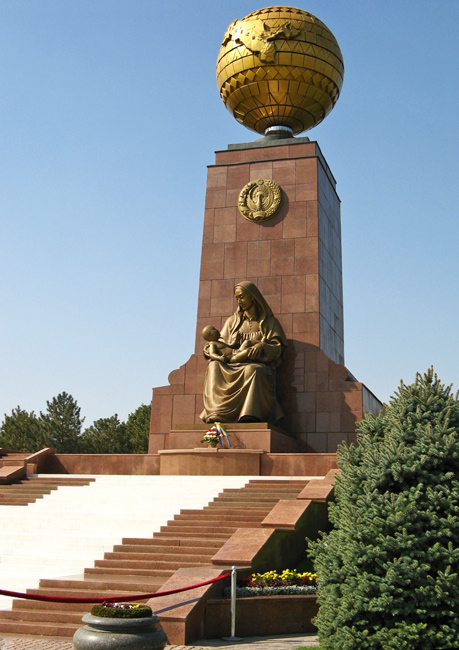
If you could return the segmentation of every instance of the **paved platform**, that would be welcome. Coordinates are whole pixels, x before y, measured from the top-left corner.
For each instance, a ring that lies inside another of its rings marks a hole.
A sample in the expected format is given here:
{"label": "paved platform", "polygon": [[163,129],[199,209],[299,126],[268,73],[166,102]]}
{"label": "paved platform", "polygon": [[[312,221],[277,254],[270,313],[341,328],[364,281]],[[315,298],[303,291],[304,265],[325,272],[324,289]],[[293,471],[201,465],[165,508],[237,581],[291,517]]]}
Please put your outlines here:
{"label": "paved platform", "polygon": [[[285,636],[261,637],[250,637],[236,643],[229,642],[218,639],[197,641],[192,646],[176,645],[166,646],[166,650],[206,650],[210,648],[226,648],[230,650],[293,650],[300,646],[318,647],[317,635],[287,635]],[[13,635],[1,634],[0,639],[0,650],[75,650],[72,642],[68,640],[61,640],[57,638],[31,637],[22,637]]]}

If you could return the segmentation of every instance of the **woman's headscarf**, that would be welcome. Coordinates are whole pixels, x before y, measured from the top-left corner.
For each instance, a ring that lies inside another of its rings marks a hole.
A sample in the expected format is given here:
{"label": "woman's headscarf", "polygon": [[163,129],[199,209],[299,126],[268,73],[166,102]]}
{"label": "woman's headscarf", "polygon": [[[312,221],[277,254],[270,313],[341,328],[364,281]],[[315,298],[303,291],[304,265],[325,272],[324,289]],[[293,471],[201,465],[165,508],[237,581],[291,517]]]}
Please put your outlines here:
{"label": "woman's headscarf", "polygon": [[[256,285],[249,281],[243,281],[234,286],[234,292],[238,287],[241,288],[249,293],[258,305],[259,311],[258,315],[259,319],[260,328],[263,332],[262,324],[269,316],[273,316],[272,310],[269,305],[266,301]],[[241,319],[244,311],[239,305],[237,311],[241,313]]]}
{"label": "woman's headscarf", "polygon": [[[280,345],[282,349],[281,358],[285,356],[287,345],[287,339],[282,327],[277,319],[274,315],[269,305],[256,285],[249,281],[241,281],[235,285],[234,290],[238,287],[249,293],[257,304],[258,308],[258,320],[263,337],[266,339],[266,348],[270,341],[274,344]],[[236,332],[242,324],[244,311],[239,305],[236,311],[226,322],[222,330],[222,337],[230,336]],[[266,351],[269,358],[269,350]]]}

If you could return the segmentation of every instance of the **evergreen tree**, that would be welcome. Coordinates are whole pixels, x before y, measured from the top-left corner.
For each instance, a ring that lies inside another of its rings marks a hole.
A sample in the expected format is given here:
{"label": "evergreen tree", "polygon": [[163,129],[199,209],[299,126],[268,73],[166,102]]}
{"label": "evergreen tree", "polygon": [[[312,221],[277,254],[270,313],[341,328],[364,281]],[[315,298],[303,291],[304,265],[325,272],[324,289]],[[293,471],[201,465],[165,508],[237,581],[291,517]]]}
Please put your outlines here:
{"label": "evergreen tree", "polygon": [[29,413],[19,407],[13,409],[11,415],[6,415],[0,429],[0,447],[20,451],[34,452],[42,448],[42,440],[39,422],[33,411]]}
{"label": "evergreen tree", "polygon": [[127,437],[130,443],[130,453],[147,453],[148,449],[150,422],[151,410],[151,404],[148,405],[142,404],[133,413],[129,414],[126,424],[126,431]]}
{"label": "evergreen tree", "polygon": [[329,509],[333,530],[311,545],[311,552],[318,575],[320,609],[316,619],[321,645],[325,650],[442,650],[458,647],[459,629],[459,409],[458,398],[430,370],[423,376],[418,374],[414,384],[407,386],[402,383],[394,397],[377,417],[367,416],[358,426],[358,446],[342,445],[337,453],[341,475],[335,482],[335,503]]}
{"label": "evergreen tree", "polygon": [[47,402],[47,411],[44,415],[41,411],[39,419],[43,437],[44,446],[55,448],[57,453],[75,453],[79,451],[79,439],[84,418],[79,415],[81,411],[73,397],[65,392],[61,392],[58,396]]}
{"label": "evergreen tree", "polygon": [[126,434],[126,427],[125,423],[119,420],[117,414],[108,418],[102,418],[97,420],[89,427],[84,432],[80,440],[80,453],[86,453],[114,454],[125,453],[129,453],[130,444]]}

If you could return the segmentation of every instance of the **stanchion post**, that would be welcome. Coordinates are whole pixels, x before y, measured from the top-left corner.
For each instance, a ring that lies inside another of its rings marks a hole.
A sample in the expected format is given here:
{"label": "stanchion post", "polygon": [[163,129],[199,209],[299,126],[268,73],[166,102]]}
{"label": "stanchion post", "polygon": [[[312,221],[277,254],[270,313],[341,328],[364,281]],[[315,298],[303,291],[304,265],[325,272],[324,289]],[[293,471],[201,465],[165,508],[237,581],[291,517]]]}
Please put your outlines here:
{"label": "stanchion post", "polygon": [[236,612],[236,567],[233,564],[231,574],[231,637],[234,638],[235,636]]}
{"label": "stanchion post", "polygon": [[243,638],[235,636],[236,616],[236,589],[237,571],[237,567],[233,564],[231,572],[231,597],[230,602],[231,624],[231,628],[230,637],[223,637],[223,640],[231,641],[235,642],[244,640]]}

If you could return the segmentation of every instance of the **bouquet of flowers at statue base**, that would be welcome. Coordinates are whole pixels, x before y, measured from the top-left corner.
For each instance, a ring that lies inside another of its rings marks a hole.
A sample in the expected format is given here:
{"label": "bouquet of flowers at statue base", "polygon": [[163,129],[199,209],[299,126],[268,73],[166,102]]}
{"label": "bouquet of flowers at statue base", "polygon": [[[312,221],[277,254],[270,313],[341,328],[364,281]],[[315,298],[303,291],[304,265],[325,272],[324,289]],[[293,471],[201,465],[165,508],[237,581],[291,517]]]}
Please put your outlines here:
{"label": "bouquet of flowers at statue base", "polygon": [[223,426],[219,422],[215,422],[211,428],[206,431],[202,439],[201,438],[201,443],[205,443],[209,446],[216,447],[219,441],[222,448],[225,448],[225,443],[227,446],[227,448],[232,448],[228,433]]}
{"label": "bouquet of flowers at statue base", "polygon": [[208,446],[216,446],[220,441],[220,435],[216,427],[213,426],[205,432],[200,442],[210,445]]}

